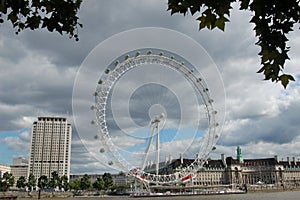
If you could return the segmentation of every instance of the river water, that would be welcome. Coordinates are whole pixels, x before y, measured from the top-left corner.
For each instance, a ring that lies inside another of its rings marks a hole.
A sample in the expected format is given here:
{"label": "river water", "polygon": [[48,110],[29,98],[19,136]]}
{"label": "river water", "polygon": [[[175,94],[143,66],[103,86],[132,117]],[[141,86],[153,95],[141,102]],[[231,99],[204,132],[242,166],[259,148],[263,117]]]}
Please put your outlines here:
{"label": "river water", "polygon": [[[83,197],[63,198],[51,198],[52,200],[56,199],[57,200],[94,200],[98,199],[113,200],[119,200],[117,199],[126,200],[284,200],[300,200],[300,191],[287,191],[283,192],[259,192],[243,194],[236,194],[214,195],[209,195],[191,196],[163,197],[154,197],[132,198],[123,196],[115,197]],[[28,199],[30,198],[25,198]]]}

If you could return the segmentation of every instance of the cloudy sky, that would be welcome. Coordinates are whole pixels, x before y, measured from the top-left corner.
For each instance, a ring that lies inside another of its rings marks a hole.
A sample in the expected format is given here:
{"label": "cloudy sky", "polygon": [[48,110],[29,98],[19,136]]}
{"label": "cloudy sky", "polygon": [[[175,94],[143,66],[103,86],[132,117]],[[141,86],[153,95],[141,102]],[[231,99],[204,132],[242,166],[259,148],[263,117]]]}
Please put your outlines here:
{"label": "cloudy sky", "polygon": [[[0,32],[0,123],[0,164],[12,164],[13,157],[20,156],[28,157],[30,138],[30,130],[32,123],[39,116],[67,116],[74,128],[72,143],[71,173],[100,173],[111,170],[93,156],[92,147],[95,147],[95,142],[82,137],[83,132],[93,132],[93,128],[81,126],[79,121],[89,122],[90,119],[83,116],[77,116],[73,119],[72,97],[78,83],[78,73],[91,55],[92,50],[108,38],[121,32],[135,28],[152,27],[158,27],[170,29],[183,33],[199,43],[210,56],[220,73],[224,86],[226,108],[225,119],[221,136],[216,145],[217,149],[210,157],[218,159],[221,153],[235,157],[237,144],[241,146],[244,158],[257,158],[278,156],[285,159],[289,155],[300,159],[300,121],[299,117],[300,109],[300,102],[299,85],[300,71],[298,66],[300,51],[300,36],[296,32],[289,35],[291,49],[289,53],[290,59],[286,64],[286,72],[294,75],[297,80],[285,89],[279,84],[263,81],[263,75],[255,73],[260,67],[260,59],[257,55],[259,48],[255,45],[256,39],[253,30],[253,25],[248,23],[252,13],[239,12],[235,7],[231,15],[231,22],[226,25],[225,32],[218,30],[210,31],[206,30],[198,31],[198,24],[194,17],[177,15],[171,16],[167,9],[167,2],[158,0],[146,1],[104,1],[88,0],[83,2],[79,15],[83,28],[79,30],[80,41],[76,42],[66,36],[48,32],[44,30],[32,31],[26,30],[15,36],[13,28],[8,24],[1,25]],[[131,99],[143,97],[143,89],[136,91]],[[121,144],[136,144],[140,138],[132,138]],[[183,141],[176,141],[175,149],[181,145]],[[93,102],[93,96],[86,95],[86,98]],[[113,141],[117,142],[121,138],[115,137]],[[144,36],[140,36],[140,40],[147,40]],[[91,88],[95,88],[97,84],[93,82]],[[173,151],[169,144],[167,151]]]}

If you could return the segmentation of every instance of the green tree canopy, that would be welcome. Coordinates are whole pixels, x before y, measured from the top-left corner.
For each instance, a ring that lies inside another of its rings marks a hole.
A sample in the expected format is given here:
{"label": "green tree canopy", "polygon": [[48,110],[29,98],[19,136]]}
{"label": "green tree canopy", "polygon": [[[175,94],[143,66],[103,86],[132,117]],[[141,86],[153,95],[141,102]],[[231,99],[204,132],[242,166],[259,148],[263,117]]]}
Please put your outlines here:
{"label": "green tree canopy", "polygon": [[38,187],[42,189],[46,188],[48,185],[48,177],[46,175],[42,175],[38,180]]}
{"label": "green tree canopy", "polygon": [[36,178],[31,172],[28,178],[27,186],[29,189],[29,191],[33,191],[32,190],[36,185]]}
{"label": "green tree canopy", "polygon": [[261,50],[258,54],[261,58],[261,63],[262,67],[258,71],[258,73],[263,73],[266,80],[271,80],[272,82],[276,82],[280,81],[283,86],[286,87],[290,81],[294,81],[293,75],[283,73],[285,62],[289,59],[288,54],[289,48],[287,45],[288,39],[286,35],[296,27],[294,25],[300,22],[300,7],[299,0],[290,0],[286,1],[280,0],[213,0],[215,1],[207,0],[168,0],[168,9],[172,14],[179,13],[185,15],[189,13],[192,15],[198,14],[198,18],[195,19],[199,21],[199,30],[206,28],[211,29],[218,28],[224,31],[225,27],[225,23],[229,21],[230,14],[232,7],[231,5],[236,2],[239,2],[240,6],[240,10],[250,11],[252,14],[252,18],[250,22],[255,25],[254,30],[258,39],[256,44],[260,46]]}
{"label": "green tree canopy", "polygon": [[33,30],[37,29],[44,28],[51,32],[55,31],[61,34],[66,33],[72,38],[73,37],[78,41],[78,36],[77,32],[78,28],[83,26],[79,23],[79,19],[77,13],[80,7],[82,0],[20,0],[0,0],[0,24],[5,22],[5,20],[11,23],[16,30],[16,35],[20,32],[25,29],[29,29]]}
{"label": "green tree canopy", "polygon": [[70,182],[69,186],[71,190],[80,190],[81,189],[80,186],[81,181],[80,180],[76,180],[72,182]]}
{"label": "green tree canopy", "polygon": [[98,177],[94,183],[93,184],[93,188],[99,191],[103,189],[104,189],[104,182],[102,178]]}
{"label": "green tree canopy", "polygon": [[113,182],[112,175],[109,173],[104,173],[103,176],[104,185],[105,189],[108,189],[112,187],[113,186]]}
{"label": "green tree canopy", "polygon": [[68,179],[69,178],[65,175],[61,177],[61,187],[59,187],[64,189],[64,191],[68,191],[70,187],[69,184]]}
{"label": "green tree canopy", "polygon": [[2,178],[0,178],[0,191],[7,191],[12,185],[13,187],[14,181],[14,176],[10,173],[6,172],[4,173]]}
{"label": "green tree canopy", "polygon": [[90,189],[92,185],[91,183],[90,176],[86,175],[88,174],[83,174],[85,175],[80,179],[80,187],[82,190],[86,190]]}
{"label": "green tree canopy", "polygon": [[19,177],[18,181],[17,179],[16,187],[20,189],[22,189],[26,187],[27,183],[26,182],[26,178],[24,176],[20,176],[22,177]]}
{"label": "green tree canopy", "polygon": [[61,180],[57,172],[55,171],[54,170],[51,174],[51,179],[49,181],[49,187],[53,188],[54,189],[60,186],[61,184]]}

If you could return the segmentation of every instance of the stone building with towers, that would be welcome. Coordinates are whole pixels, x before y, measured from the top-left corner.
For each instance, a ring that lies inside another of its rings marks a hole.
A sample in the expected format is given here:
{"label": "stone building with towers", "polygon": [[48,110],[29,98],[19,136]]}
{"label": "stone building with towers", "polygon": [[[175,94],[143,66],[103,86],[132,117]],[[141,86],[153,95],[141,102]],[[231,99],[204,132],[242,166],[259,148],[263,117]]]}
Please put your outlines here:
{"label": "stone building with towers", "polygon": [[55,171],[61,176],[65,175],[69,177],[70,175],[71,144],[72,132],[72,128],[66,118],[62,117],[38,117],[37,121],[33,122],[32,129],[30,148],[29,162],[28,175],[31,173],[37,178],[45,174],[47,177],[51,177],[51,173]]}
{"label": "stone building with towers", "polygon": [[[291,188],[300,187],[300,162],[294,156],[291,160],[288,156],[287,161],[279,160],[277,156],[269,158],[262,158],[244,159],[242,153],[241,147],[237,146],[236,157],[237,158],[227,157],[222,153],[220,159],[212,160],[210,159],[205,162],[202,169],[198,170],[193,177],[183,183],[185,186],[199,188],[205,188],[223,186],[237,187],[238,188],[246,185],[251,188],[259,187],[260,188],[264,187],[277,188]],[[160,163],[160,174],[169,174],[183,169],[194,161],[193,159],[185,159],[181,156],[177,159],[170,159]],[[146,172],[154,173],[155,164],[151,163],[145,167]]]}
{"label": "stone building with towers", "polygon": [[280,188],[294,188],[300,186],[300,162],[294,156],[291,160],[288,156],[286,161],[282,160],[280,161],[276,155],[270,158],[265,158],[243,159],[241,148],[238,145],[237,150],[237,158],[235,159],[231,157],[225,157],[223,153],[220,160],[209,160],[204,164],[203,169],[198,172],[193,180],[188,185],[195,186],[208,186],[227,185],[239,187],[246,185],[255,187],[256,186],[262,187],[263,186],[267,187]]}

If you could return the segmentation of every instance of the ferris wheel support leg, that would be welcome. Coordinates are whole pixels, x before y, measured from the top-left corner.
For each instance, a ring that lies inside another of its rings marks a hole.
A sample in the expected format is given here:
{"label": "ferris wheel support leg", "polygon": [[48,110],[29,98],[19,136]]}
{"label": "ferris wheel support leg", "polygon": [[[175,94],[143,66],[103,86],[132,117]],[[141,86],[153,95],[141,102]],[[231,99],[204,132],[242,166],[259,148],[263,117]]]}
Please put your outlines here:
{"label": "ferris wheel support leg", "polygon": [[159,147],[160,142],[159,139],[160,141],[159,134],[159,124],[157,123],[155,127],[156,127],[156,133],[157,131],[156,136],[156,173],[157,177],[159,173],[159,155],[160,145]]}
{"label": "ferris wheel support leg", "polygon": [[155,127],[153,127],[150,138],[149,137],[149,141],[145,152],[145,156],[142,164],[142,168],[140,169],[144,170],[148,156],[149,151],[151,143],[152,143],[154,133],[155,129]]}
{"label": "ferris wheel support leg", "polygon": [[143,182],[146,190],[146,192],[150,194],[151,190],[150,192],[150,188],[149,183],[145,182]]}

